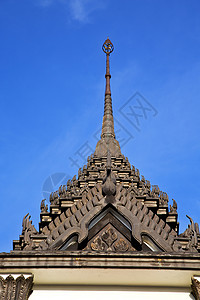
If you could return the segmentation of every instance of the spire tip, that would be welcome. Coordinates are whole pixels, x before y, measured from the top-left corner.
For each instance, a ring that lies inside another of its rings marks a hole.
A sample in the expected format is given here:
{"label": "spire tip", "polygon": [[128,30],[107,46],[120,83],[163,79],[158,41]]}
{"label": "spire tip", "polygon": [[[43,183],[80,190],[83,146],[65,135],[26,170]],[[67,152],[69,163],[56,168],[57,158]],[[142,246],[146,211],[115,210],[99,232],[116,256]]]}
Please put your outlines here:
{"label": "spire tip", "polygon": [[109,38],[107,38],[102,47],[102,49],[104,52],[105,53],[108,55],[110,55],[111,51],[112,53],[114,49],[114,47],[112,43]]}

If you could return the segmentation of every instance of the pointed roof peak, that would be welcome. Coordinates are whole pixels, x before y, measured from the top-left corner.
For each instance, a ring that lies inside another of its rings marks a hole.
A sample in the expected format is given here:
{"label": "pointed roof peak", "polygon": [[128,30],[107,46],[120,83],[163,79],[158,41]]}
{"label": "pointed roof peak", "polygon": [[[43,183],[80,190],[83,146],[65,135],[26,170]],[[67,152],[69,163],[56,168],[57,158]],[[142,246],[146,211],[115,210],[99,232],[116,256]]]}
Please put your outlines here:
{"label": "pointed roof peak", "polygon": [[102,47],[102,49],[106,55],[106,72],[105,76],[106,80],[105,97],[104,104],[104,112],[102,128],[101,139],[97,144],[95,154],[98,156],[107,156],[108,149],[110,152],[112,157],[113,156],[120,156],[121,152],[120,147],[118,142],[115,138],[114,125],[113,115],[112,104],[111,92],[110,83],[111,74],[110,73],[110,64],[109,57],[112,52],[113,52],[114,48],[113,44],[112,43],[109,38],[107,38]]}

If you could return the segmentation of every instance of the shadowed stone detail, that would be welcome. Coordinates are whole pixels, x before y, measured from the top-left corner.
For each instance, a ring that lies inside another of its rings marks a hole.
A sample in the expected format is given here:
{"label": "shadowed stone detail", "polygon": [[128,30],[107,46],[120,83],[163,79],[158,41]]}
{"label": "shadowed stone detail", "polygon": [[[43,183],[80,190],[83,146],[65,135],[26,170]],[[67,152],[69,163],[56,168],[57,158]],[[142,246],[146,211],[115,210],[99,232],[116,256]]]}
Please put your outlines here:
{"label": "shadowed stone detail", "polygon": [[26,278],[22,275],[21,275],[15,279],[14,278],[12,275],[9,275],[5,280],[1,275],[0,278],[0,299],[5,300],[27,300],[32,292],[33,280],[33,276],[30,276],[25,279]]}
{"label": "shadowed stone detail", "polygon": [[180,237],[184,237],[188,238],[188,242],[185,248],[188,251],[193,252],[197,252],[198,245],[199,227],[197,223],[194,223],[193,219],[187,215],[186,215],[188,219],[189,219],[191,224],[187,226],[189,227],[180,235]]}
{"label": "shadowed stone detail", "polygon": [[191,280],[192,282],[192,286],[191,284],[192,292],[193,297],[194,295],[195,300],[200,300],[200,283],[197,279],[196,280],[193,276]]}
{"label": "shadowed stone detail", "polygon": [[31,237],[33,234],[37,234],[38,233],[34,226],[33,224],[32,226],[32,220],[30,220],[31,216],[30,217],[29,213],[24,216],[22,224],[22,233],[24,236],[24,248],[25,250],[29,250],[35,248],[35,245]]}
{"label": "shadowed stone detail", "polygon": [[117,234],[116,234],[115,230],[111,229],[113,228],[108,228],[102,235],[102,237],[101,235],[103,241],[107,244],[108,248],[107,250],[110,251],[112,251],[111,247],[114,242],[117,238]]}
{"label": "shadowed stone detail", "polygon": [[108,224],[89,244],[86,248],[86,250],[90,250],[90,246],[93,251],[104,252],[127,252],[128,250],[132,251],[136,251],[135,250],[125,238],[110,224]]}
{"label": "shadowed stone detail", "polygon": [[124,239],[120,238],[119,241],[115,242],[114,245],[113,245],[117,253],[118,252],[126,252],[129,248],[129,247],[127,243]]}
{"label": "shadowed stone detail", "polygon": [[109,227],[109,228],[102,233],[102,234],[97,236],[91,244],[91,248],[92,250],[101,251],[113,251],[112,247],[113,243],[117,240],[118,237],[116,233],[113,229],[114,228]]}
{"label": "shadowed stone detail", "polygon": [[[102,187],[103,195],[110,196],[114,196],[116,192],[116,179],[111,169],[111,158],[110,151],[108,151],[107,156],[107,162],[106,175],[103,179],[103,183]],[[113,198],[109,199],[112,200],[112,199]]]}

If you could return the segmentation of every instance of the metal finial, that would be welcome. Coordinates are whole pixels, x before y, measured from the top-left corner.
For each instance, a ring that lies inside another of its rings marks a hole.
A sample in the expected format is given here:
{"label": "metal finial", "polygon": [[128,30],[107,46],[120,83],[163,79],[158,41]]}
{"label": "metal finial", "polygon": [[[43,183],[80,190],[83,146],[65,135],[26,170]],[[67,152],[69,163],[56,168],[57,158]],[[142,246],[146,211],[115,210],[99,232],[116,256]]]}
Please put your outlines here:
{"label": "metal finial", "polygon": [[107,38],[102,47],[102,49],[106,54],[110,55],[111,51],[112,53],[114,49],[114,47],[112,43],[109,38]]}

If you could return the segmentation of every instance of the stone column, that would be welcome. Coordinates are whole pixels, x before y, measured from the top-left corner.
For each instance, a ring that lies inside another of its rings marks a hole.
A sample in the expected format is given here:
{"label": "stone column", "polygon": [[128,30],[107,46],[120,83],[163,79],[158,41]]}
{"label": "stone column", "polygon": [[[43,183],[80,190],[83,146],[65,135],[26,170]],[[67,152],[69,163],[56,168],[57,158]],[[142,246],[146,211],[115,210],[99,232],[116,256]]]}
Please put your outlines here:
{"label": "stone column", "polygon": [[18,274],[0,274],[0,299],[5,300],[27,300],[32,292],[33,280],[33,275],[31,274],[26,275]]}

